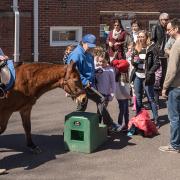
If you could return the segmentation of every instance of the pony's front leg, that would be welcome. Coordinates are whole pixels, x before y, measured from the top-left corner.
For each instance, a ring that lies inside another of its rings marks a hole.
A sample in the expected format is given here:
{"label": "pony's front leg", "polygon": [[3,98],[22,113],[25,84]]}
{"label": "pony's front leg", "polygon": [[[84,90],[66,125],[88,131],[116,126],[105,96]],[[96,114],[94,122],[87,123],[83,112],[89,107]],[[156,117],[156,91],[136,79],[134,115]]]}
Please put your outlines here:
{"label": "pony's front leg", "polygon": [[27,143],[28,148],[30,148],[30,152],[31,151],[36,154],[40,153],[41,152],[40,148],[33,143],[31,133],[31,114],[32,106],[27,106],[29,107],[26,107],[22,109],[21,109],[20,113],[22,120],[23,127],[25,131]]}
{"label": "pony's front leg", "polygon": [[1,134],[6,130],[7,124],[9,119],[12,114],[13,113],[6,110],[4,111],[0,111],[0,134]]}

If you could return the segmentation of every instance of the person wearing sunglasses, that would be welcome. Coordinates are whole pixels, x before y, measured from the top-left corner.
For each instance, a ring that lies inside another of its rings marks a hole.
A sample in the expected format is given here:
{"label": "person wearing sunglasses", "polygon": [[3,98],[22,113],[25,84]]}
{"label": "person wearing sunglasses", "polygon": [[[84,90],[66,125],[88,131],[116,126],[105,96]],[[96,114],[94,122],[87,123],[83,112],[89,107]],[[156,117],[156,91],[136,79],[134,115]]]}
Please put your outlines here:
{"label": "person wearing sunglasses", "polygon": [[121,23],[121,20],[119,19],[114,19],[113,24],[114,25],[113,30],[109,33],[106,41],[108,48],[108,53],[110,58],[110,62],[115,59],[123,59],[124,57],[124,45],[126,37],[126,32],[123,27]]}
{"label": "person wearing sunglasses", "polygon": [[163,85],[162,96],[167,99],[168,119],[169,117],[170,123],[170,140],[169,145],[159,147],[159,150],[165,152],[180,153],[180,20],[175,18],[170,21],[167,26],[167,33],[172,37],[176,40],[175,41],[170,51],[169,61],[167,69],[165,80]]}
{"label": "person wearing sunglasses", "polygon": [[154,43],[149,41],[149,35],[147,31],[143,30],[142,30],[138,32],[138,35],[136,43],[132,54],[132,58],[131,62],[134,67],[134,76],[133,80],[135,93],[136,97],[136,115],[138,115],[143,107],[143,102],[142,104],[143,96],[143,89],[145,90],[151,109],[153,116],[153,120],[156,125],[158,128],[160,127],[159,120],[157,105],[154,98],[154,93],[155,73],[157,69],[158,69],[160,65],[158,51],[158,46]]}
{"label": "person wearing sunglasses", "polygon": [[166,28],[169,21],[169,15],[167,13],[163,13],[161,14],[160,14],[158,23],[152,27],[151,36],[151,41],[155,42],[156,44],[157,42],[160,47],[160,57],[164,57],[164,48],[166,41],[167,43],[168,36],[166,32]]}
{"label": "person wearing sunglasses", "polygon": [[[167,25],[169,21],[169,15],[166,13],[161,13],[159,17],[159,20],[157,24],[152,27],[151,36],[151,41],[152,41],[159,46],[159,55],[160,63],[161,63],[160,67],[157,71],[155,77],[156,75],[156,82],[155,91],[156,103],[160,102],[159,101],[159,96],[160,92],[161,92],[165,77],[167,68],[167,58],[165,54],[165,45],[168,40],[169,36],[166,32]],[[158,86],[156,85],[159,84]]]}

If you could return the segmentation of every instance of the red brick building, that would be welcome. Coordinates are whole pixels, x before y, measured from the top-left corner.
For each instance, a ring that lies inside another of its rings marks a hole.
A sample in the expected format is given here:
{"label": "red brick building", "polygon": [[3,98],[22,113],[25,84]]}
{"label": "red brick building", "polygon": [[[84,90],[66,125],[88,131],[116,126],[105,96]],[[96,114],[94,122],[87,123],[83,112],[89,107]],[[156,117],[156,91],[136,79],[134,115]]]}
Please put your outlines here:
{"label": "red brick building", "polygon": [[[141,21],[143,28],[148,29],[157,20],[160,13],[165,12],[169,13],[171,18],[175,17],[180,18],[180,0],[165,0],[167,1],[159,0],[97,0],[99,1],[93,0],[0,0],[0,47],[2,47],[6,54],[13,58],[14,53],[15,52],[16,57],[19,57],[20,61],[60,61],[62,58],[64,50],[67,45],[72,43],[76,44],[81,39],[83,34],[92,33],[96,35],[99,43],[103,40],[103,31],[104,26],[109,26],[113,16],[119,16],[122,20],[124,25],[127,27],[131,20],[131,19],[135,17]],[[18,12],[19,14],[19,28],[16,29],[19,33],[19,37],[17,36],[15,42],[15,20],[16,14],[18,18]],[[18,51],[14,51],[14,43],[19,41],[18,46]]]}

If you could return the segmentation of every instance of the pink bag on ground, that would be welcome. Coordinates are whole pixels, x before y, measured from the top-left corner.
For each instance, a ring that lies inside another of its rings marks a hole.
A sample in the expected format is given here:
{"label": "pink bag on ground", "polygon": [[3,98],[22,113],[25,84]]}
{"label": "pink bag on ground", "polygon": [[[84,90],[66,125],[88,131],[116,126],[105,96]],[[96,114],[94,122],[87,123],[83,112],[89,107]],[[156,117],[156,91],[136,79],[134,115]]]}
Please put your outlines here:
{"label": "pink bag on ground", "polygon": [[129,130],[132,126],[133,125],[137,128],[143,131],[144,132],[144,136],[147,137],[153,136],[159,134],[157,129],[154,123],[151,121],[150,116],[148,111],[144,109],[142,109],[137,116],[136,116],[132,118],[131,119],[128,124],[128,128]]}

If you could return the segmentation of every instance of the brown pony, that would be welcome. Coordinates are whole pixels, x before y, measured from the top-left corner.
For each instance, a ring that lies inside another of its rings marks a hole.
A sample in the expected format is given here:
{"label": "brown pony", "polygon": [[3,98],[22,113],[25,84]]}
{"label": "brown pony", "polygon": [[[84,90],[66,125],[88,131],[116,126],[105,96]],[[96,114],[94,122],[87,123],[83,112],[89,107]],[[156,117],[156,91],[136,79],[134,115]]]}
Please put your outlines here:
{"label": "brown pony", "polygon": [[9,119],[13,112],[19,111],[22,119],[22,123],[25,131],[27,142],[27,146],[35,153],[41,152],[40,151],[39,147],[34,144],[32,140],[31,133],[31,113],[32,107],[36,102],[39,97],[46,92],[50,90],[54,89],[58,87],[63,88],[67,93],[71,95],[72,98],[78,100],[76,101],[82,102],[87,100],[86,95],[83,90],[83,87],[80,78],[80,76],[73,62],[68,65],[53,64],[47,63],[42,63],[22,64],[16,68],[16,80],[13,88],[7,93],[7,97],[4,99],[0,99],[0,134],[2,134],[6,129]]}

